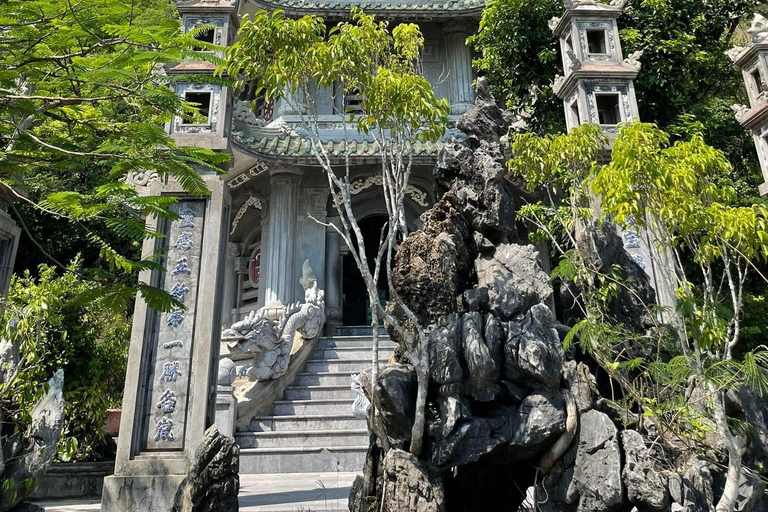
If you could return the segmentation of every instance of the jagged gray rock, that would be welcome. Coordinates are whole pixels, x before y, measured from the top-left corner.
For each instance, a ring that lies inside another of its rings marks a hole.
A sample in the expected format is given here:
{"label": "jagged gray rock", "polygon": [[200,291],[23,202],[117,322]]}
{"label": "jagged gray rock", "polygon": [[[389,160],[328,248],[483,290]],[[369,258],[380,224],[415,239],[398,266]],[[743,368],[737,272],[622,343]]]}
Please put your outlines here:
{"label": "jagged gray rock", "polygon": [[393,449],[388,452],[383,461],[383,482],[382,501],[380,511],[385,512],[400,512],[404,511],[421,512],[441,512],[445,510],[444,496],[441,478],[429,472],[425,465],[411,454],[401,450]]}
{"label": "jagged gray rock", "polygon": [[508,460],[522,460],[530,458],[541,453],[557,439],[565,430],[565,405],[561,395],[550,391],[539,393],[533,393],[524,398],[516,412],[512,415],[511,424],[512,435],[509,444],[509,455]]}
{"label": "jagged gray rock", "polygon": [[590,410],[580,416],[580,424],[576,456],[572,482],[567,491],[566,501],[572,503],[578,502],[578,512],[605,512],[610,511],[622,504],[623,492],[621,474],[621,458],[616,427],[607,415],[595,410]]}
{"label": "jagged gray rock", "polygon": [[479,138],[483,138],[498,141],[500,137],[506,134],[508,127],[508,123],[502,111],[497,105],[495,100],[488,90],[488,86],[485,77],[478,77],[477,82],[474,106],[464,113],[457,123],[457,127],[465,133]]}
{"label": "jagged gray rock", "polygon": [[473,400],[484,402],[495,400],[502,389],[498,386],[499,374],[496,363],[493,359],[489,350],[482,336],[483,328],[483,316],[478,312],[464,313],[462,325],[462,341],[464,358],[468,369],[467,393]]}
{"label": "jagged gray rock", "polygon": [[542,304],[536,304],[529,310],[521,321],[514,321],[505,323],[506,338],[504,349],[505,358],[504,375],[511,382],[529,387],[533,384],[540,383],[551,389],[558,389],[562,376],[562,368],[564,356],[557,332],[553,326],[554,320],[551,312],[548,307]]}
{"label": "jagged gray rock", "polygon": [[577,410],[579,413],[583,413],[593,408],[598,391],[595,378],[585,364],[572,361],[567,361],[563,367],[563,379],[567,382],[568,387],[576,402]]}
{"label": "jagged gray rock", "polygon": [[378,377],[378,390],[381,407],[380,413],[384,431],[392,447],[402,449],[410,439],[411,431],[415,413],[416,375],[412,367],[400,364],[393,364],[383,368]]}
{"label": "jagged gray rock", "polygon": [[538,263],[538,252],[532,245],[500,244],[492,254],[482,254],[474,261],[478,279],[478,287],[488,289],[489,307],[500,319],[510,320],[518,313],[526,311],[535,304],[543,303],[550,304],[553,292],[549,277],[543,271]]}
{"label": "jagged gray rock", "polygon": [[628,500],[642,510],[664,510],[668,509],[667,482],[663,475],[654,468],[653,462],[649,457],[641,434],[633,430],[625,430],[621,432],[621,442],[624,453],[624,466],[622,474],[624,484],[626,488]]}
{"label": "jagged gray rock", "polygon": [[707,512],[714,510],[713,503],[713,478],[708,464],[694,456],[689,459],[685,472],[682,477],[682,487],[683,507],[686,512]]}
{"label": "jagged gray rock", "polygon": [[[3,444],[2,453],[4,464],[0,480],[13,482],[15,492],[14,501],[10,500],[10,493],[0,493],[0,511],[4,512],[11,509],[34,491],[36,486],[28,483],[41,478],[55,457],[62,429],[65,405],[63,394],[64,372],[60,368],[48,382],[49,390],[30,412],[31,420],[26,433],[18,433],[12,436]],[[13,354],[6,344],[2,349],[13,365],[18,364],[17,353]]]}
{"label": "jagged gray rock", "polygon": [[207,429],[191,463],[188,475],[181,483],[175,497],[172,512],[235,512],[240,509],[237,496],[239,491],[239,447],[235,444],[234,439],[222,435],[214,425]]}

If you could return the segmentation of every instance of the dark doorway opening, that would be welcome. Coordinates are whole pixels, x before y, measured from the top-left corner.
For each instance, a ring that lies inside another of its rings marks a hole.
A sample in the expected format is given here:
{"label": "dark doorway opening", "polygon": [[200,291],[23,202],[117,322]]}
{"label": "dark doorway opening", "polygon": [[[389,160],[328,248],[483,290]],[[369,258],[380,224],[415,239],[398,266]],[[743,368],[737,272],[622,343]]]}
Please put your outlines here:
{"label": "dark doorway opening", "polygon": [[[351,254],[347,253],[342,258],[343,272],[342,285],[343,292],[342,305],[343,325],[350,326],[370,325],[371,319],[368,296],[362,276]],[[382,229],[388,220],[386,216],[378,215],[362,219],[359,223],[363,236],[366,254],[372,272],[374,269],[374,262],[377,252]],[[379,299],[382,304],[388,300],[388,290],[385,272],[382,271],[378,281]]]}

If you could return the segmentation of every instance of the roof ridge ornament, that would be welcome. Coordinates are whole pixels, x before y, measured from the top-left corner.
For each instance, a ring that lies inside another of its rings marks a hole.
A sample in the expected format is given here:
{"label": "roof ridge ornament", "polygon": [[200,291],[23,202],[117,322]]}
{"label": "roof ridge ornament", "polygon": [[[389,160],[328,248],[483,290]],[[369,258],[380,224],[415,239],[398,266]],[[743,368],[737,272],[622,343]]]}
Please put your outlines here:
{"label": "roof ridge ornament", "polygon": [[751,43],[754,44],[760,43],[764,41],[768,38],[768,19],[758,13],[755,13],[749,29],[747,31],[750,36]]}
{"label": "roof ridge ornament", "polygon": [[634,71],[640,71],[642,64],[640,60],[644,54],[644,50],[642,49],[634,52],[622,61],[624,65],[630,68]]}

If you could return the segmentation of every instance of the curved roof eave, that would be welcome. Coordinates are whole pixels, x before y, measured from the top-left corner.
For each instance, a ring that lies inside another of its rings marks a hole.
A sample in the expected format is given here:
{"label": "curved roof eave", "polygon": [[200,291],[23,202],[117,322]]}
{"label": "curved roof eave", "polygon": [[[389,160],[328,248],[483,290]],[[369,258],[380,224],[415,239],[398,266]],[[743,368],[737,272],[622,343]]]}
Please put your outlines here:
{"label": "curved roof eave", "polygon": [[429,0],[415,3],[413,0],[397,2],[384,0],[283,0],[246,0],[251,4],[265,10],[272,11],[279,9],[290,15],[305,15],[342,16],[353,7],[360,7],[368,13],[386,17],[394,17],[400,19],[416,19],[421,20],[463,18],[480,18],[485,4],[485,0]]}

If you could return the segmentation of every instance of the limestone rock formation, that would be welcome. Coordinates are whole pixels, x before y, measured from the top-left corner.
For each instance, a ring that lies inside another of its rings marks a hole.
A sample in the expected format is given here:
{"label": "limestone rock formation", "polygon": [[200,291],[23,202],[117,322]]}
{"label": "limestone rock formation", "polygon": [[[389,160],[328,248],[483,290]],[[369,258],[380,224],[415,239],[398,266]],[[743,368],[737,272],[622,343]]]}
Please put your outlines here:
{"label": "limestone rock formation", "polygon": [[410,454],[401,450],[393,449],[388,452],[383,462],[383,486],[381,512],[400,512],[404,511],[423,512],[444,512],[444,497],[439,476],[430,473],[423,463]]}
{"label": "limestone rock formation", "polygon": [[208,428],[191,464],[188,476],[183,480],[176,494],[173,507],[171,512],[234,512],[240,509],[237,496],[239,491],[239,447],[235,444],[234,439],[221,435],[215,425]]}
{"label": "limestone rock formation", "polygon": [[[63,424],[65,402],[63,396],[64,373],[60,368],[48,382],[48,391],[33,408],[31,412],[31,420],[25,431],[16,432],[4,438],[0,452],[0,480],[12,483],[10,492],[0,492],[0,512],[25,507],[29,510],[33,510],[31,505],[19,503],[33,492],[36,486],[34,482],[41,478],[56,455]],[[18,349],[11,343],[5,340],[0,343],[0,378],[5,385],[9,385],[14,378],[19,362]]]}
{"label": "limestone rock formation", "polygon": [[[723,467],[689,455],[683,448],[654,441],[659,435],[652,421],[616,405],[615,384],[604,372],[591,373],[599,364],[588,354],[564,354],[562,341],[569,328],[557,322],[551,308],[556,298],[549,278],[542,268],[541,255],[515,223],[515,206],[526,199],[515,183],[507,180],[500,137],[507,131],[504,116],[479,80],[478,101],[457,123],[465,135],[447,142],[434,169],[435,188],[439,196],[433,207],[422,215],[423,229],[409,234],[401,244],[394,260],[394,287],[428,337],[429,366],[423,447],[418,459],[409,454],[417,383],[403,351],[395,351],[397,364],[381,369],[378,386],[381,405],[371,438],[363,476],[356,481],[348,500],[351,512],[413,510],[458,512],[502,509],[517,512],[710,512],[723,483]],[[656,324],[645,304],[656,301],[647,275],[627,253],[613,225],[586,226],[577,240],[591,266],[604,273],[618,266],[626,282],[609,306],[612,314],[635,333],[644,334]],[[768,477],[768,464],[757,464],[768,456],[768,403],[742,390],[728,392],[728,415],[755,424],[757,436],[750,440],[743,459]],[[739,512],[768,511],[768,500],[762,480],[745,476],[739,485]],[[646,356],[644,344],[628,345],[627,358]],[[407,330],[412,322],[390,304],[389,308]],[[570,290],[566,286],[557,298],[567,310]],[[393,340],[399,341],[397,332],[390,331]]]}

